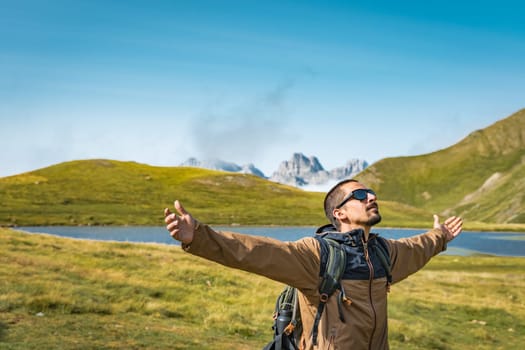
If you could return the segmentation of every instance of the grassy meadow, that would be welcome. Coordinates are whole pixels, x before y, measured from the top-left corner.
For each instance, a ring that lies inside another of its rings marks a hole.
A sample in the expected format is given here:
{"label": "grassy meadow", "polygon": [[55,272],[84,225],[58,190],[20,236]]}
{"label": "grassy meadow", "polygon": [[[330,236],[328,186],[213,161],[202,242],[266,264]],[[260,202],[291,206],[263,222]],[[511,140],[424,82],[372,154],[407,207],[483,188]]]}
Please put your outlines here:
{"label": "grassy meadow", "polygon": [[[195,168],[179,167],[156,167],[143,164],[100,159],[67,162],[15,176],[0,178],[0,197],[2,201],[0,208],[0,227],[63,225],[126,225],[163,225],[163,207],[173,207],[173,200],[178,199],[200,221],[216,225],[239,225],[319,226],[327,222],[323,210],[324,193],[304,191],[253,176]],[[433,224],[432,214],[437,213],[445,217],[453,214],[412,206],[384,198],[382,189],[378,198],[383,220],[380,227],[428,228]],[[525,223],[518,222],[510,223],[499,221],[480,221],[471,216],[465,216],[465,229],[488,231],[525,231]],[[519,213],[521,206],[516,206],[510,211]],[[498,203],[509,204],[507,200],[493,200]],[[523,193],[519,188],[513,188],[514,193]],[[506,198],[519,197],[509,194]],[[511,183],[525,183],[521,181],[511,181]]]}
{"label": "grassy meadow", "polygon": [[[177,246],[86,241],[30,234],[0,227],[0,349],[260,349],[271,337],[272,315],[275,299],[283,286],[265,278],[223,267],[185,253]],[[420,272],[393,286],[389,298],[389,317],[391,349],[516,349],[525,343],[525,258],[477,256],[470,257],[438,256]]]}
{"label": "grassy meadow", "polygon": [[272,224],[279,225],[305,225],[325,222],[322,207],[324,195],[320,193],[313,193],[275,183],[255,176],[185,167],[156,167],[137,163],[97,159],[67,162],[31,172],[0,179],[0,195],[4,203],[0,208],[0,226],[85,225],[163,225],[163,208],[173,206],[173,201],[178,198],[194,216],[206,223],[256,225]]}

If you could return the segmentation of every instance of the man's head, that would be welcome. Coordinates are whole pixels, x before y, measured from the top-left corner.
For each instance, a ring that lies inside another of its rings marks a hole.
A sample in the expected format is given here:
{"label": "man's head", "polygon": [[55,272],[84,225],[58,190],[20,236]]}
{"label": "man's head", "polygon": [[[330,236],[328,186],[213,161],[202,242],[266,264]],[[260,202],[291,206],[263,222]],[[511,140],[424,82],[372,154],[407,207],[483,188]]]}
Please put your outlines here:
{"label": "man's head", "polygon": [[327,194],[324,201],[324,206],[325,214],[328,219],[340,232],[342,228],[346,231],[347,229],[361,227],[370,227],[380,222],[381,218],[376,200],[377,198],[374,192],[363,185],[356,180],[352,179],[348,179],[340,182],[331,189]]}

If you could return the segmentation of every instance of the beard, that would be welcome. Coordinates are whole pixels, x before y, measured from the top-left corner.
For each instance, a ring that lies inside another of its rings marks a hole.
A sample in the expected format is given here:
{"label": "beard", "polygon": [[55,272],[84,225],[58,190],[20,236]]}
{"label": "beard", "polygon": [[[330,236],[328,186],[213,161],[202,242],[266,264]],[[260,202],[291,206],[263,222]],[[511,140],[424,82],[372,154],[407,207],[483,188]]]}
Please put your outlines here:
{"label": "beard", "polygon": [[380,214],[378,213],[376,214],[374,214],[368,219],[367,224],[368,226],[372,226],[377,224],[380,223],[382,218]]}
{"label": "beard", "polygon": [[367,223],[365,223],[369,226],[372,226],[377,224],[380,223],[382,218],[379,212],[379,209],[377,203],[374,203],[366,209],[371,210],[373,210],[368,219]]}

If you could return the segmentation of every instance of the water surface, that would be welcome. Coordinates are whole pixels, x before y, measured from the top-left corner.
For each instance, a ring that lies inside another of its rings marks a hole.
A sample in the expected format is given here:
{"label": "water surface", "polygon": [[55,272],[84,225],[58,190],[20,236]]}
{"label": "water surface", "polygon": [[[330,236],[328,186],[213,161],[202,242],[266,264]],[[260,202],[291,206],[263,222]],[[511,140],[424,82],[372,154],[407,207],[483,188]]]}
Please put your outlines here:
{"label": "water surface", "polygon": [[[37,227],[21,227],[17,229],[33,233],[44,233],[79,239],[104,240],[127,242],[157,243],[178,245],[178,242],[172,239],[164,227],[148,226],[129,227],[97,226],[41,226]],[[458,237],[449,243],[447,251],[441,254],[460,255],[485,254],[503,256],[525,256],[525,233],[506,233],[465,231]],[[285,241],[294,241],[314,234],[316,227],[281,227],[213,226],[217,230],[226,230],[255,235],[270,237]],[[377,228],[372,231],[378,233],[383,237],[395,239],[407,237],[425,232],[425,230],[417,229],[395,229]]]}

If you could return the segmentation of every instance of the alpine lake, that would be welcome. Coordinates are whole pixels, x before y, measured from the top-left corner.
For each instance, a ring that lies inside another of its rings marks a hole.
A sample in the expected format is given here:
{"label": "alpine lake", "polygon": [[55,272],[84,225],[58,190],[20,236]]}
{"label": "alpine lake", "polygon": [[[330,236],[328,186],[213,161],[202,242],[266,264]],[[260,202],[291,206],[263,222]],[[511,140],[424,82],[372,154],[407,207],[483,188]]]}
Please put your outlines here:
{"label": "alpine lake", "polygon": [[[17,229],[36,234],[41,233],[78,239],[125,242],[154,243],[178,245],[178,242],[172,239],[164,227],[148,226],[129,227],[97,226],[38,226],[36,227],[18,227]],[[514,256],[525,257],[525,233],[505,232],[486,232],[464,231],[461,235],[448,244],[448,249],[441,254],[466,256],[473,255]],[[237,226],[211,226],[216,230],[231,231],[260,236],[270,237],[284,241],[294,241],[304,237],[314,235],[316,227],[279,227],[275,226],[261,227]],[[426,229],[407,229],[377,228],[372,231],[386,238],[396,239],[424,233]]]}

